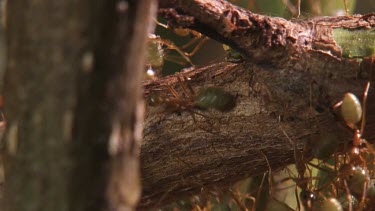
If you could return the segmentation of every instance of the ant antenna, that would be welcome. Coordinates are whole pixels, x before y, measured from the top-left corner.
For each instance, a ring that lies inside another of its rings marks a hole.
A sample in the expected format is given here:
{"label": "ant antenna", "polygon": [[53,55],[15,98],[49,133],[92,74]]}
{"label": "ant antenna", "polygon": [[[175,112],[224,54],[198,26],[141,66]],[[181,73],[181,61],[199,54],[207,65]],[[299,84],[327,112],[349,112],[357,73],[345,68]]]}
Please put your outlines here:
{"label": "ant antenna", "polygon": [[366,87],[364,93],[362,105],[362,115],[361,119],[362,118],[360,130],[360,136],[362,136],[364,131],[366,119],[365,117],[366,113],[366,105],[368,94],[369,89],[370,85],[370,82],[367,82]]}

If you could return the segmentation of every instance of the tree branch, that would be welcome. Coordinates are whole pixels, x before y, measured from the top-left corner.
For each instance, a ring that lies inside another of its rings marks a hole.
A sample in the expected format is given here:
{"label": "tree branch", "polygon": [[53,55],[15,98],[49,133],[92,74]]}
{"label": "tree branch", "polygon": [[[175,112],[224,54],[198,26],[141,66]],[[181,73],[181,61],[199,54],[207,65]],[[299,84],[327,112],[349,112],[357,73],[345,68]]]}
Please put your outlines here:
{"label": "tree branch", "polygon": [[[362,97],[365,84],[370,77],[372,69],[367,60],[361,62],[351,59],[342,58],[342,50],[332,37],[332,29],[337,27],[352,28],[370,28],[375,26],[374,14],[351,17],[324,17],[314,18],[303,21],[291,21],[254,14],[221,1],[206,0],[178,1],[161,1],[161,14],[166,17],[170,25],[186,27],[197,30],[231,46],[245,55],[248,62],[241,64],[224,63],[191,70],[155,81],[144,82],[146,96],[154,93],[170,84],[182,95],[183,91],[177,77],[185,76],[191,78],[190,84],[196,92],[203,87],[221,87],[233,95],[237,96],[235,108],[227,113],[213,110],[182,110],[177,113],[168,111],[164,106],[148,107],[145,124],[144,141],[141,154],[144,191],[140,207],[156,206],[189,193],[197,193],[204,187],[216,185],[228,185],[239,179],[260,174],[268,169],[263,153],[267,156],[272,168],[276,170],[294,162],[293,147],[284,134],[283,130],[296,142],[298,150],[304,150],[304,155],[308,157],[311,144],[328,136],[338,139],[341,144],[352,140],[353,135],[335,115],[332,108],[348,91]],[[371,111],[375,104],[370,90],[366,134],[368,141],[374,141],[375,115]],[[194,116],[194,112],[202,113],[206,117]],[[211,132],[206,131],[201,128],[208,128]],[[197,120],[193,121],[192,114]]]}
{"label": "tree branch", "polygon": [[375,14],[359,15],[348,17],[344,16],[338,17],[315,17],[305,20],[295,20],[289,21],[282,18],[259,15],[235,6],[223,0],[194,0],[190,1],[178,0],[163,0],[161,4],[160,14],[166,18],[171,26],[180,27],[186,27],[196,30],[230,46],[241,53],[253,62],[272,64],[278,67],[293,66],[299,63],[307,62],[311,56],[331,59],[331,58],[340,59],[344,51],[331,35],[334,28],[359,29],[369,29],[375,27]]}
{"label": "tree branch", "polygon": [[[340,100],[348,90],[362,97],[365,79],[356,79],[358,64],[353,61],[342,65],[338,62],[327,64],[325,68],[316,63],[307,71],[302,72],[294,69],[268,69],[249,63],[239,65],[224,63],[190,71],[182,74],[192,79],[189,83],[196,91],[203,87],[215,86],[223,88],[230,93],[237,96],[235,109],[229,112],[220,112],[212,110],[205,111],[195,110],[209,117],[200,119],[194,122],[189,111],[181,111],[181,114],[170,112],[162,106],[147,108],[144,142],[141,153],[143,182],[144,190],[141,206],[145,207],[159,203],[163,200],[171,200],[181,195],[199,191],[202,186],[211,186],[216,184],[227,185],[247,176],[259,175],[268,169],[266,162],[261,152],[265,153],[274,171],[294,162],[293,147],[283,133],[283,130],[296,142],[299,150],[303,150],[304,145],[319,141],[328,136],[333,136],[341,143],[346,143],[353,138],[353,134],[344,126],[342,122],[337,120],[332,112],[332,105]],[[167,83],[172,84],[177,81],[177,74],[161,80],[146,84],[146,91],[152,92],[162,87]],[[375,115],[369,109],[368,124],[366,137],[373,141]],[[369,100],[368,108],[373,108],[375,100]],[[178,83],[174,85],[178,92],[183,93]],[[213,129],[211,134],[202,128]],[[307,157],[310,149],[304,152]],[[323,77],[332,74],[332,78]],[[312,80],[320,76],[319,80]]]}

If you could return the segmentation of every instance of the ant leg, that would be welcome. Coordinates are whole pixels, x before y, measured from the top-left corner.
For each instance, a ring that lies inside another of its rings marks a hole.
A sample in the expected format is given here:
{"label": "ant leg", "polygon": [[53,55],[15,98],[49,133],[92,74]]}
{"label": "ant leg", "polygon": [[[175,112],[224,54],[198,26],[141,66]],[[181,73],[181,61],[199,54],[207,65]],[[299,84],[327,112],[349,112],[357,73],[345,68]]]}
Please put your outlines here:
{"label": "ant leg", "polygon": [[[190,83],[183,83],[190,80],[185,76],[182,76],[184,80],[184,81],[181,80],[179,76],[177,76],[177,78],[183,90],[187,97],[193,100],[193,99],[195,96],[195,91],[193,89],[189,84]],[[190,92],[190,95],[187,91],[187,88]]]}
{"label": "ant leg", "polygon": [[164,24],[160,22],[155,18],[153,18],[154,22],[158,25],[166,29],[169,29],[168,25]]}
{"label": "ant leg", "polygon": [[[177,76],[177,79],[179,83],[183,90],[184,94],[184,96],[185,94],[187,98],[192,99],[193,99],[193,96],[192,96],[188,93],[184,83],[183,82],[179,76]],[[187,77],[183,77],[185,78]],[[186,80],[188,79],[184,79]]]}
{"label": "ant leg", "polygon": [[363,210],[363,208],[365,205],[366,195],[368,188],[368,183],[366,180],[363,185],[363,189],[361,198],[358,208],[358,210]]}
{"label": "ant leg", "polygon": [[[322,171],[328,174],[333,175],[334,175],[335,171],[330,171],[332,170],[325,169],[320,166],[310,162],[307,163],[307,164],[312,167],[318,169],[316,170]],[[330,164],[324,163],[324,164],[325,166],[329,166],[328,167],[333,169],[335,167],[333,166],[328,165]],[[312,171],[311,168],[310,171]]]}
{"label": "ant leg", "polygon": [[297,0],[297,17],[298,19],[301,13],[300,10],[301,4],[301,0]]}
{"label": "ant leg", "polygon": [[374,156],[375,154],[375,149],[371,146],[372,145],[368,143],[365,139],[361,139],[361,142],[365,144],[368,151],[369,150]]}
{"label": "ant leg", "polygon": [[269,187],[270,185],[269,193],[271,197],[273,196],[273,192],[272,177],[272,170],[268,159],[266,155],[261,151],[260,152],[261,154],[265,159],[267,163],[269,169],[268,172],[268,177]]}
{"label": "ant leg", "polygon": [[296,183],[295,190],[295,195],[297,203],[298,209],[300,211],[301,211],[301,203],[299,199],[298,192],[298,186]]}
{"label": "ant leg", "polygon": [[167,61],[177,64],[181,66],[185,66],[186,65],[190,63],[188,62],[183,58],[181,58],[181,56],[176,55],[171,55],[167,54],[162,58],[166,61]]}
{"label": "ant leg", "polygon": [[334,110],[340,107],[343,103],[342,99],[341,101],[340,101],[337,103],[333,105],[333,110]]}
{"label": "ant leg", "polygon": [[169,90],[177,100],[180,100],[181,99],[177,92],[176,91],[170,84],[166,84],[166,86],[167,86]]}
{"label": "ant leg", "polygon": [[362,105],[362,115],[361,119],[362,117],[360,132],[360,136],[362,136],[364,131],[366,119],[366,107],[368,92],[369,92],[370,82],[367,82],[366,87],[364,93]]}
{"label": "ant leg", "polygon": [[204,38],[199,41],[199,42],[190,53],[185,52],[185,55],[189,57],[192,57],[201,47],[208,39],[209,41],[209,38],[208,37],[204,37]]}
{"label": "ant leg", "polygon": [[300,153],[298,151],[296,143],[291,139],[281,125],[280,123],[280,127],[283,133],[287,138],[292,145],[293,145],[294,150],[294,154],[295,164],[298,174],[303,177],[306,169],[306,167],[304,163],[299,160],[303,158],[302,157]]}
{"label": "ant leg", "polygon": [[[191,92],[192,96],[195,96],[196,95],[195,92],[189,83],[185,83],[188,85],[186,85],[190,92]],[[183,77],[185,81],[190,81],[188,80],[190,79],[185,76],[183,76]]]}
{"label": "ant leg", "polygon": [[[208,117],[204,115],[197,112],[192,111],[190,110],[189,112],[192,117],[192,118],[194,122],[195,124],[196,122],[197,127],[202,130],[209,133],[216,134],[212,132],[213,131],[208,130],[203,127],[201,127],[195,117],[195,114],[199,115],[206,118]],[[211,123],[210,125],[212,126]]]}
{"label": "ant leg", "polygon": [[243,204],[239,198],[238,193],[234,193],[234,191],[233,190],[229,190],[230,194],[232,197],[235,203],[241,211],[246,211],[247,209],[245,205]]}
{"label": "ant leg", "polygon": [[192,38],[192,39],[182,46],[181,45],[180,49],[185,49],[197,42],[201,37],[195,36],[197,37]]}
{"label": "ant leg", "polygon": [[[259,199],[260,197],[264,182],[266,174],[265,172],[263,176],[260,184],[257,191],[257,195],[256,198],[252,197],[247,197],[250,199],[252,198],[253,200],[252,209],[250,210],[255,211],[256,209],[257,203],[256,199]],[[270,175],[269,178],[270,180]]]}
{"label": "ant leg", "polygon": [[176,50],[190,65],[194,66],[192,62],[188,56],[186,56],[184,52],[171,41],[167,40],[164,40],[158,37],[154,38],[151,38],[149,39],[157,41],[163,44],[169,48],[169,49]]}
{"label": "ant leg", "polygon": [[350,191],[346,180],[344,180],[345,192],[346,190],[348,205],[348,211],[352,211],[352,199]]}

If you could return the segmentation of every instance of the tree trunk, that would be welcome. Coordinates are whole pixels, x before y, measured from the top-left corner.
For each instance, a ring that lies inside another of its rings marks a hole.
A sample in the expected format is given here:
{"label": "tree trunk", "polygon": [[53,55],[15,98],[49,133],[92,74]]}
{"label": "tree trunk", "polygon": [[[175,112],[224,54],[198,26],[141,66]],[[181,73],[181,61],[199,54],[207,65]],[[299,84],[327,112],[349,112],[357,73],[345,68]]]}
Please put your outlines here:
{"label": "tree trunk", "polygon": [[9,56],[4,88],[5,108],[8,121],[5,162],[6,168],[6,202],[8,210],[94,210],[109,209],[113,210],[134,209],[140,196],[139,170],[139,154],[142,128],[140,128],[143,110],[142,93],[140,83],[144,62],[145,45],[153,14],[156,12],[156,1],[150,0],[139,1],[95,1],[73,1],[8,1],[8,38]]}
{"label": "tree trunk", "polygon": [[5,140],[6,144],[5,170],[6,174],[5,190],[6,190],[5,200],[8,210],[68,210],[69,194],[69,180],[71,173],[71,159],[69,151],[72,141],[72,128],[77,95],[76,91],[77,77],[81,69],[82,50],[86,42],[86,37],[83,33],[87,26],[86,9],[88,1],[47,1],[8,1],[7,34],[8,56],[4,87],[4,107],[8,122]]}

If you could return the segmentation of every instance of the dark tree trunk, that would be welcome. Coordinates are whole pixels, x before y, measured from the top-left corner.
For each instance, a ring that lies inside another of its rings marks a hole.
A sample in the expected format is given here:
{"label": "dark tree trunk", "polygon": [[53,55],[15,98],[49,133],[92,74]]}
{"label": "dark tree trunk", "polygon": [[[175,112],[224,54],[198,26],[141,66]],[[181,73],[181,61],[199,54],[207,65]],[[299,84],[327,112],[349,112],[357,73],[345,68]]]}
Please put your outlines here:
{"label": "dark tree trunk", "polygon": [[87,38],[84,33],[87,24],[86,9],[88,1],[48,1],[8,1],[7,34],[8,56],[4,87],[5,111],[8,120],[5,140],[6,148],[5,167],[6,165],[5,200],[8,210],[68,210],[69,198],[69,182],[72,160],[69,152],[72,141],[72,128],[77,95],[76,93],[78,74],[81,70],[81,62],[82,54]]}
{"label": "dark tree trunk", "polygon": [[156,2],[152,0],[128,1],[54,1],[8,1],[8,39],[9,55],[4,90],[5,106],[8,122],[5,157],[6,173],[6,202],[8,210],[97,210],[110,208],[111,210],[134,209],[140,196],[139,167],[139,152],[142,130],[140,126],[143,119],[143,106],[140,82],[144,63],[145,45],[152,18],[156,10]]}

